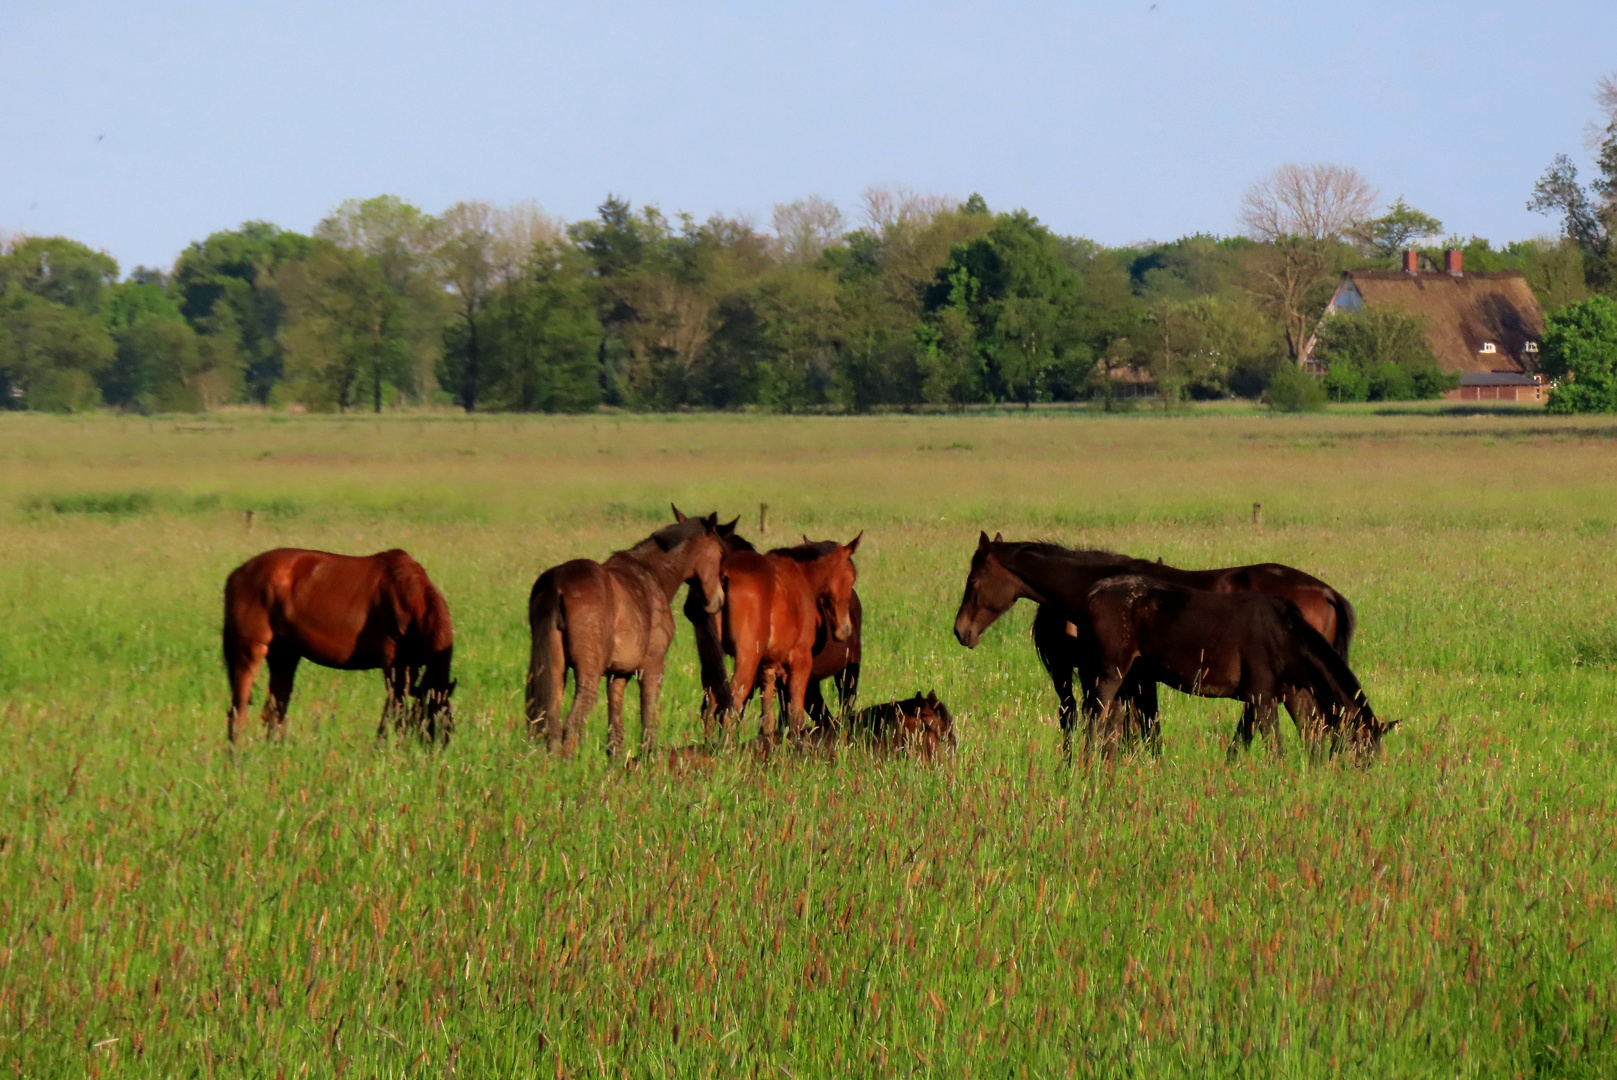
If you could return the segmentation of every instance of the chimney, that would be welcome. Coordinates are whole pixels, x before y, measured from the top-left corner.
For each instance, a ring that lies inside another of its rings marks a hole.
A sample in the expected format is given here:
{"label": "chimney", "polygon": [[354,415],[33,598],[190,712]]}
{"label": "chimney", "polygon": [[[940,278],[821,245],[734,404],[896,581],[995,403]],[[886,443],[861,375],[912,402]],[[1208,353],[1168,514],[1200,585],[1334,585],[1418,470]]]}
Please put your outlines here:
{"label": "chimney", "polygon": [[1414,274],[1418,272],[1418,253],[1414,250],[1406,250],[1403,254],[1403,270],[1407,273]]}
{"label": "chimney", "polygon": [[1463,275],[1462,262],[1463,252],[1457,249],[1446,249],[1444,253],[1444,266],[1445,272],[1452,276],[1458,277]]}

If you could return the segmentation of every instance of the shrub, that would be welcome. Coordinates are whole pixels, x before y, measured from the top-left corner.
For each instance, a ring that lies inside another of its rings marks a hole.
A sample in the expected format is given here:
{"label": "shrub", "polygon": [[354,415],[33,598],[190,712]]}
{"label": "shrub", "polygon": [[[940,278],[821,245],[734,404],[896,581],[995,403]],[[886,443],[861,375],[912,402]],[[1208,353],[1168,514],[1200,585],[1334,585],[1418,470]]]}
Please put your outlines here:
{"label": "shrub", "polygon": [[1320,411],[1324,408],[1327,398],[1326,391],[1318,379],[1296,367],[1288,366],[1278,371],[1271,379],[1265,392],[1265,400],[1271,409],[1282,412]]}
{"label": "shrub", "polygon": [[1606,296],[1596,296],[1570,304],[1546,317],[1546,329],[1541,355],[1544,373],[1561,382],[1551,393],[1547,406],[1550,412],[1617,412],[1617,302]]}

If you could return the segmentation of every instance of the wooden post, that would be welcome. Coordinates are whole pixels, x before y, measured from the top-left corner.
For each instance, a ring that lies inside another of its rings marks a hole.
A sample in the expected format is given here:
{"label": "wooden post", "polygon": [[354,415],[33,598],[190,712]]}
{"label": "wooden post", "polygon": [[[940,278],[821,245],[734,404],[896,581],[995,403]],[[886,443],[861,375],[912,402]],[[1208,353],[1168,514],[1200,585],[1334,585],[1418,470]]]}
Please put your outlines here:
{"label": "wooden post", "polygon": [[769,503],[761,502],[759,506],[759,528],[760,534],[768,534],[768,517]]}
{"label": "wooden post", "polygon": [[255,510],[249,509],[244,512],[244,521],[246,531],[251,532],[254,524]]}
{"label": "wooden post", "polygon": [[1261,530],[1263,526],[1262,511],[1262,507],[1261,503],[1254,502],[1252,506],[1252,524],[1255,529]]}

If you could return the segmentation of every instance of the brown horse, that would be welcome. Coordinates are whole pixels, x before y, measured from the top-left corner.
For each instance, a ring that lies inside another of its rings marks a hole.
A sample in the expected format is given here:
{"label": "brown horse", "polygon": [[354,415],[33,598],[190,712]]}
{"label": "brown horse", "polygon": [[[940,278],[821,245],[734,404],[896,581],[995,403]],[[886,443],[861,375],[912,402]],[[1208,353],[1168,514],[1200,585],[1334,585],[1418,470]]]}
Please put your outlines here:
{"label": "brown horse", "polygon": [[1150,678],[1187,694],[1240,700],[1256,715],[1258,728],[1268,732],[1276,755],[1282,750],[1277,720],[1278,705],[1284,702],[1306,744],[1315,752],[1326,734],[1333,752],[1347,739],[1356,750],[1373,752],[1393,725],[1378,721],[1349,665],[1291,601],[1258,593],[1214,593],[1128,574],[1100,581],[1087,594],[1083,611],[1100,676],[1085,698],[1089,749],[1099,729],[1108,755],[1120,741],[1112,717],[1115,697],[1129,674],[1142,669]]}
{"label": "brown horse", "polygon": [[941,749],[955,750],[957,741],[953,716],[933,691],[923,696],[918,692],[910,698],[869,707],[851,715],[841,729],[848,742],[885,752],[912,751],[925,760],[931,760]]}
{"label": "brown horse", "polygon": [[[1064,752],[1069,753],[1078,710],[1072,680],[1075,668],[1084,687],[1092,686],[1099,673],[1085,665],[1078,615],[1090,588],[1105,578],[1133,574],[1190,588],[1222,593],[1255,592],[1276,596],[1296,604],[1307,619],[1345,658],[1356,623],[1353,607],[1342,594],[1321,580],[1294,568],[1272,563],[1192,572],[1111,552],[1069,549],[1049,543],[992,541],[981,532],[955,625],[956,638],[966,647],[974,648],[983,631],[1019,599],[1028,598],[1041,607],[1034,623],[1035,648],[1051,677],[1059,700]],[[1155,683],[1140,676],[1129,679],[1120,694],[1148,743],[1157,741],[1157,705]],[[1240,723],[1249,740],[1253,716],[1248,709]]]}
{"label": "brown horse", "polygon": [[[233,694],[227,729],[229,741],[237,741],[259,667],[267,659],[271,678],[262,720],[269,735],[284,735],[287,709],[299,661],[305,658],[324,666],[345,670],[383,669],[387,695],[378,737],[384,735],[390,716],[398,727],[414,727],[430,739],[447,743],[452,726],[450,669],[453,649],[453,632],[448,606],[421,566],[401,549],[360,557],[298,549],[273,549],[249,560],[230,573],[224,589],[223,655]],[[406,710],[405,697],[414,698],[414,708]]]}
{"label": "brown horse", "polygon": [[[614,553],[604,564],[581,558],[547,570],[534,583],[528,604],[532,644],[527,689],[527,715],[531,735],[546,737],[551,748],[569,756],[574,752],[604,676],[608,681],[608,756],[615,760],[623,753],[622,702],[629,678],[640,677],[643,752],[656,748],[659,694],[666,654],[676,630],[669,604],[682,583],[700,584],[709,610],[718,611],[725,599],[719,571],[723,553],[715,515],[665,526],[631,549]],[[561,715],[567,669],[574,675],[574,700],[564,720]]]}
{"label": "brown horse", "polygon": [[[819,621],[814,644],[813,668],[805,695],[805,713],[818,729],[829,726],[834,719],[821,688],[821,681],[830,677],[839,696],[839,715],[849,714],[856,699],[861,662],[862,605],[856,589],[849,600],[852,632],[846,641],[835,641],[823,616]],[[729,677],[726,665],[722,613],[710,614],[700,589],[689,589],[682,609],[695,634],[703,689],[702,712],[704,730],[711,730],[716,718],[729,711],[728,691]],[[743,551],[756,552],[755,546],[735,532],[739,519],[717,526],[727,554]],[[804,545],[823,555],[835,545],[833,541],[813,542],[804,537]],[[676,506],[672,506],[676,522],[687,518]]]}
{"label": "brown horse", "polygon": [[740,715],[761,675],[763,733],[766,747],[773,744],[776,727],[774,693],[778,680],[785,679],[790,733],[796,739],[802,735],[805,718],[805,697],[814,666],[813,650],[822,613],[832,641],[845,642],[852,634],[851,600],[857,571],[852,559],[861,537],[846,545],[831,542],[825,551],[812,544],[764,553],[737,551],[725,556],[723,564],[725,594],[722,647],[737,660],[727,692],[727,707],[718,718],[727,738],[732,719]]}

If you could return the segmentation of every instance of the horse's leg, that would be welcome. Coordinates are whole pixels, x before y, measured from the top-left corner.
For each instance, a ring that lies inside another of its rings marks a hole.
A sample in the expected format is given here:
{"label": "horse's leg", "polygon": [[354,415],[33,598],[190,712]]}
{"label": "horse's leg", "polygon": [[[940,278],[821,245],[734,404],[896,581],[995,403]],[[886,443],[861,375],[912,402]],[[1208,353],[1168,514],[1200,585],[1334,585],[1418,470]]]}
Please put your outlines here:
{"label": "horse's leg", "polygon": [[804,710],[815,727],[831,727],[832,717],[822,692],[820,680],[809,678],[807,682],[804,697]]}
{"label": "horse's leg", "polygon": [[267,736],[278,738],[284,737],[287,712],[297,669],[301,656],[294,647],[272,644],[267,653],[269,673],[269,685],[263,716],[263,721]]}
{"label": "horse's leg", "polygon": [[[1123,684],[1126,673],[1113,666],[1107,674],[1103,674],[1092,687],[1086,687],[1085,710],[1087,725],[1084,759],[1088,761],[1093,753],[1097,732],[1102,742],[1103,755],[1110,758],[1113,744],[1112,732],[1117,696]],[[1070,743],[1065,748],[1067,759],[1071,760]]]}
{"label": "horse's leg", "polygon": [[232,745],[237,741],[249,710],[252,687],[260,667],[268,651],[268,645],[263,643],[230,642],[226,648],[227,672],[232,692],[232,704],[227,717],[227,738]]}
{"label": "horse's leg", "polygon": [[1155,680],[1131,674],[1131,685],[1128,691],[1131,718],[1137,726],[1139,737],[1146,750],[1154,756],[1160,756],[1161,750],[1160,722],[1158,696],[1158,686]]}
{"label": "horse's leg", "polygon": [[1271,693],[1259,699],[1255,705],[1256,723],[1258,730],[1263,733],[1271,748],[1272,755],[1278,759],[1284,757],[1283,744],[1278,722],[1279,702]]}
{"label": "horse's leg", "polygon": [[1241,715],[1227,750],[1227,762],[1233,763],[1242,752],[1249,750],[1254,737],[1256,722],[1255,708],[1251,702],[1245,702],[1243,706]]}
{"label": "horse's leg", "polygon": [[623,722],[622,718],[623,700],[629,677],[609,673],[607,680],[608,710],[608,724],[607,753],[609,761],[616,763],[621,760],[623,753]]}
{"label": "horse's leg", "polygon": [[845,718],[852,714],[855,705],[861,664],[857,662],[850,662],[832,678],[839,696],[839,716]]}
{"label": "horse's leg", "polygon": [[573,701],[564,720],[559,724],[552,720],[549,727],[551,749],[558,749],[563,757],[570,757],[576,750],[589,714],[593,708],[599,694],[599,686],[605,672],[594,670],[586,671],[575,665],[574,672],[575,687]]}
{"label": "horse's leg", "polygon": [[803,738],[806,718],[805,699],[808,687],[812,681],[812,656],[806,653],[801,659],[801,665],[795,664],[787,670],[786,700],[788,711],[788,725],[793,741],[798,743]]}
{"label": "horse's leg", "polygon": [[731,741],[751,695],[759,666],[759,650],[755,647],[750,648],[738,642],[736,650],[736,663],[733,676],[728,687],[728,701],[721,715],[721,738],[726,742]]}
{"label": "horse's leg", "polygon": [[778,676],[774,665],[766,666],[762,674],[762,682],[760,690],[762,715],[762,734],[766,747],[773,748],[777,729],[776,705],[775,694]]}
{"label": "horse's leg", "polygon": [[[1291,716],[1310,760],[1317,763],[1321,758],[1326,745],[1328,723],[1318,706],[1312,694],[1303,689],[1288,689],[1283,693],[1282,700]],[[1275,727],[1276,740],[1278,744],[1279,729],[1277,717]]]}
{"label": "horse's leg", "polygon": [[660,659],[654,664],[648,664],[639,672],[642,728],[640,758],[649,765],[658,747],[659,721],[659,700],[661,684],[663,679],[663,665]]}

